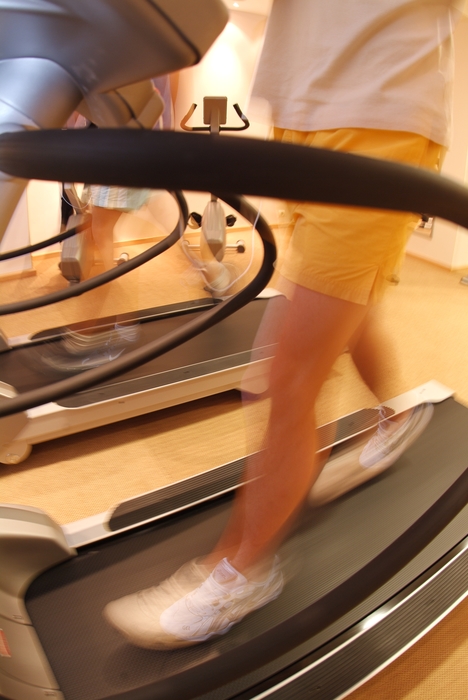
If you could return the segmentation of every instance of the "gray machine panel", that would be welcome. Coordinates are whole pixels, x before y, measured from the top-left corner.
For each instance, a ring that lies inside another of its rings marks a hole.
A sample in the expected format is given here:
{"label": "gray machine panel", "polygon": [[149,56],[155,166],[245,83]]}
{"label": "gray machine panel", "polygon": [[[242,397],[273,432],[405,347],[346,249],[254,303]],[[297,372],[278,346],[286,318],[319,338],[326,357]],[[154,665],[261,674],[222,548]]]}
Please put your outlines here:
{"label": "gray machine panel", "polygon": [[198,62],[227,22],[228,13],[221,0],[190,0],[190,12],[184,0],[39,0],[3,0],[0,4],[0,60],[30,56],[49,60],[61,66],[73,76],[83,93],[94,91],[102,92],[176,70]]}

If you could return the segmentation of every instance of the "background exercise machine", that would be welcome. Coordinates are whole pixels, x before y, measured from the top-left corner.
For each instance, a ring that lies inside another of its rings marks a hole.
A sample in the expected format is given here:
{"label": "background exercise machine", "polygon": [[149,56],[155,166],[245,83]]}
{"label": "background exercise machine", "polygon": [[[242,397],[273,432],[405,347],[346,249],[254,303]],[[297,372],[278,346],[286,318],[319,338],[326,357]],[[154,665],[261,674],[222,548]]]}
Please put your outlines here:
{"label": "background exercise machine", "polygon": [[[245,244],[243,240],[239,240],[234,244],[227,244],[226,235],[226,228],[235,225],[236,217],[231,214],[226,216],[223,208],[216,194],[211,194],[210,200],[206,205],[202,215],[193,211],[189,216],[188,224],[190,228],[195,229],[201,228],[199,245],[194,245],[182,238],[181,244],[187,256],[191,262],[201,273],[206,283],[206,288],[216,298],[222,298],[230,295],[232,288],[236,281],[236,271],[222,263],[227,248],[235,249],[239,254],[245,252]],[[250,124],[248,120],[237,103],[232,106],[242,122],[242,126],[227,126],[227,97],[221,96],[207,97],[203,98],[203,122],[205,126],[189,126],[188,124],[197,106],[195,102],[181,121],[181,126],[185,131],[200,132],[207,132],[214,137],[225,131],[234,132],[243,131],[249,128]],[[199,249],[201,257],[201,261],[193,257],[189,251]],[[229,162],[224,166],[229,168]]]}
{"label": "background exercise machine", "polygon": [[[222,262],[227,245],[226,240],[226,226],[233,226],[236,220],[233,216],[226,217],[223,209],[216,195],[212,194],[210,200],[207,204],[202,215],[195,213],[190,213],[189,224],[194,229],[202,227],[199,247],[203,255],[208,248],[211,259]],[[250,124],[248,120],[237,103],[232,106],[243,123],[243,126],[226,126],[227,120],[227,97],[203,97],[203,121],[206,126],[189,126],[188,123],[197,106],[195,102],[180,123],[183,130],[195,132],[208,132],[212,135],[218,135],[223,131],[235,132],[242,131],[249,128]],[[245,248],[242,241],[238,241],[233,247],[239,252],[244,252]],[[230,167],[228,162],[225,167]],[[189,248],[194,247],[187,244]]]}
{"label": "background exercise machine", "polygon": [[[149,4],[141,0],[124,0],[120,2],[85,0],[78,6],[70,0],[37,3],[30,13],[17,2],[5,3],[0,12],[0,133],[29,129],[61,127],[75,109],[100,127],[129,127],[135,129],[152,126],[161,110],[162,103],[149,78],[195,63],[201,58],[227,21],[227,11],[221,0],[198,0],[191,4],[190,20],[182,0]],[[102,388],[87,397],[81,394],[77,406],[44,405],[12,420],[0,422],[0,463],[17,463],[29,455],[31,444],[229,389],[238,387],[265,302],[259,301],[239,319],[236,327],[212,331],[151,370],[135,372],[117,389]],[[2,339],[2,372],[0,394],[6,398],[73,373],[72,363],[56,358],[56,370],[41,362],[40,350],[47,342],[56,348],[65,329],[46,329],[35,338]],[[136,320],[147,335],[150,321],[158,324],[151,331],[151,337],[161,337],[169,326],[179,325],[213,303],[203,299],[196,302],[160,309],[144,309]],[[61,273],[75,282],[84,278],[91,261],[84,231],[64,242]],[[1,173],[0,178],[0,239],[27,181]],[[123,42],[132,56],[132,61],[122,61],[120,47]],[[122,266],[121,273],[134,269],[131,262]],[[37,57],[30,59],[32,36]],[[62,42],[50,42],[49,36],[61,36]],[[86,288],[77,286],[72,295],[77,295]],[[106,327],[108,318],[98,322]]]}

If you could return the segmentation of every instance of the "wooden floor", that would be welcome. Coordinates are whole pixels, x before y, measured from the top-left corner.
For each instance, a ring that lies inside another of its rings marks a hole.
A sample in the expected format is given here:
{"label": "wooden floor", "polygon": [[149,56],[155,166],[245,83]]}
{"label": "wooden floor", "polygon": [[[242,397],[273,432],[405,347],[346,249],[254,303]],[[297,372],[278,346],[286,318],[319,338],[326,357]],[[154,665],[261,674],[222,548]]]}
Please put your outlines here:
{"label": "wooden floor", "polygon": [[[119,501],[241,456],[247,450],[244,425],[245,418],[237,393],[232,392],[34,446],[32,455],[23,463],[15,466],[0,465],[0,501],[32,505],[43,509],[62,524],[106,510]],[[463,272],[449,272],[409,256],[405,263],[400,285],[391,288],[384,302],[385,324],[394,341],[401,371],[394,381],[393,396],[431,379],[436,379],[455,389],[457,398],[468,406],[468,287],[459,284]],[[206,295],[202,283],[178,247],[137,271],[99,291],[43,309],[2,318],[2,330],[10,337],[101,315],[105,316]],[[352,700],[382,699],[403,700],[453,698],[461,700],[468,698],[468,605],[462,604],[424,638],[381,673],[351,695]],[[355,409],[373,404],[373,398],[360,383],[346,353],[340,358],[324,390],[320,403],[319,414],[323,422]],[[7,301],[42,294],[67,286],[57,267],[57,257],[35,258],[36,277],[0,282],[1,299]],[[260,437],[267,409],[265,405],[247,419]],[[231,258],[240,268],[251,258],[249,249],[243,259]],[[282,247],[288,232],[278,231]],[[136,246],[127,250],[133,255],[140,249]],[[255,251],[252,273],[258,263]]]}

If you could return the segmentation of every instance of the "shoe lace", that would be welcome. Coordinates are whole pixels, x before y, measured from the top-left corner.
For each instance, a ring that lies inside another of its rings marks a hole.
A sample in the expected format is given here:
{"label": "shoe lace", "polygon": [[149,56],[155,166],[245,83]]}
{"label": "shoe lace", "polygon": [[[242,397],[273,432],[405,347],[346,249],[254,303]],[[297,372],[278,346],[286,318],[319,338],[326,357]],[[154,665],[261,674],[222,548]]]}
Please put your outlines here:
{"label": "shoe lace", "polygon": [[238,601],[244,598],[245,594],[249,590],[249,585],[242,584],[235,588],[231,589],[227,589],[216,581],[213,576],[209,576],[203,584],[189,594],[186,599],[187,606],[192,613],[205,616],[217,611],[230,608]]}
{"label": "shoe lace", "polygon": [[368,449],[370,449],[381,452],[385,450],[389,445],[389,439],[393,431],[389,430],[392,426],[392,422],[387,419],[380,422],[378,426],[376,431],[368,443]]}

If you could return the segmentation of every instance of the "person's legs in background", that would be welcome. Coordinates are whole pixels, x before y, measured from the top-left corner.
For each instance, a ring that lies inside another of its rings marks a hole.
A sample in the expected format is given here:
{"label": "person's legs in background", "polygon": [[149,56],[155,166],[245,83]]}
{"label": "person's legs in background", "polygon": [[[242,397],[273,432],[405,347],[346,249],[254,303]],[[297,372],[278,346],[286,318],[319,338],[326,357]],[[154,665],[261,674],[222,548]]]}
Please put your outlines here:
{"label": "person's legs in background", "polygon": [[[138,340],[140,333],[139,323],[130,321],[127,316],[107,317],[104,324],[100,317],[104,315],[103,311],[117,282],[105,284],[93,291],[95,316],[88,320],[75,324],[64,333],[61,342],[53,344],[41,353],[43,363],[57,371],[72,374],[105,364],[117,358]],[[91,268],[90,275],[94,276],[112,269],[115,265],[128,259],[128,254],[122,253],[118,261],[114,259],[114,229],[122,214],[139,209],[147,202],[151,193],[149,189],[131,188],[112,186],[91,185],[86,187],[89,194],[89,203],[91,207],[91,227],[83,233],[87,238],[87,243],[93,247],[95,252],[94,259],[95,265]]]}
{"label": "person's legs in background", "polygon": [[230,562],[240,572],[246,571],[256,562],[274,551],[318,475],[319,463],[316,457],[315,404],[319,393],[334,363],[368,313],[369,307],[325,295],[296,285],[288,313],[284,319],[270,375],[269,393],[271,398],[271,407],[264,449],[249,460],[246,473],[247,484],[240,492],[232,522],[215,552],[206,562],[215,563],[230,550]]}
{"label": "person's legs in background", "polygon": [[118,221],[122,212],[117,209],[112,209],[99,206],[93,205],[91,215],[91,232],[92,240],[97,250],[99,261],[104,267],[106,271],[114,268],[114,228]]}
{"label": "person's legs in background", "polygon": [[114,229],[119,219],[122,214],[138,210],[147,203],[151,193],[148,188],[130,188],[114,186],[96,185],[88,185],[91,209],[91,238],[98,253],[99,261],[106,271],[112,269],[115,263],[114,256]]}

